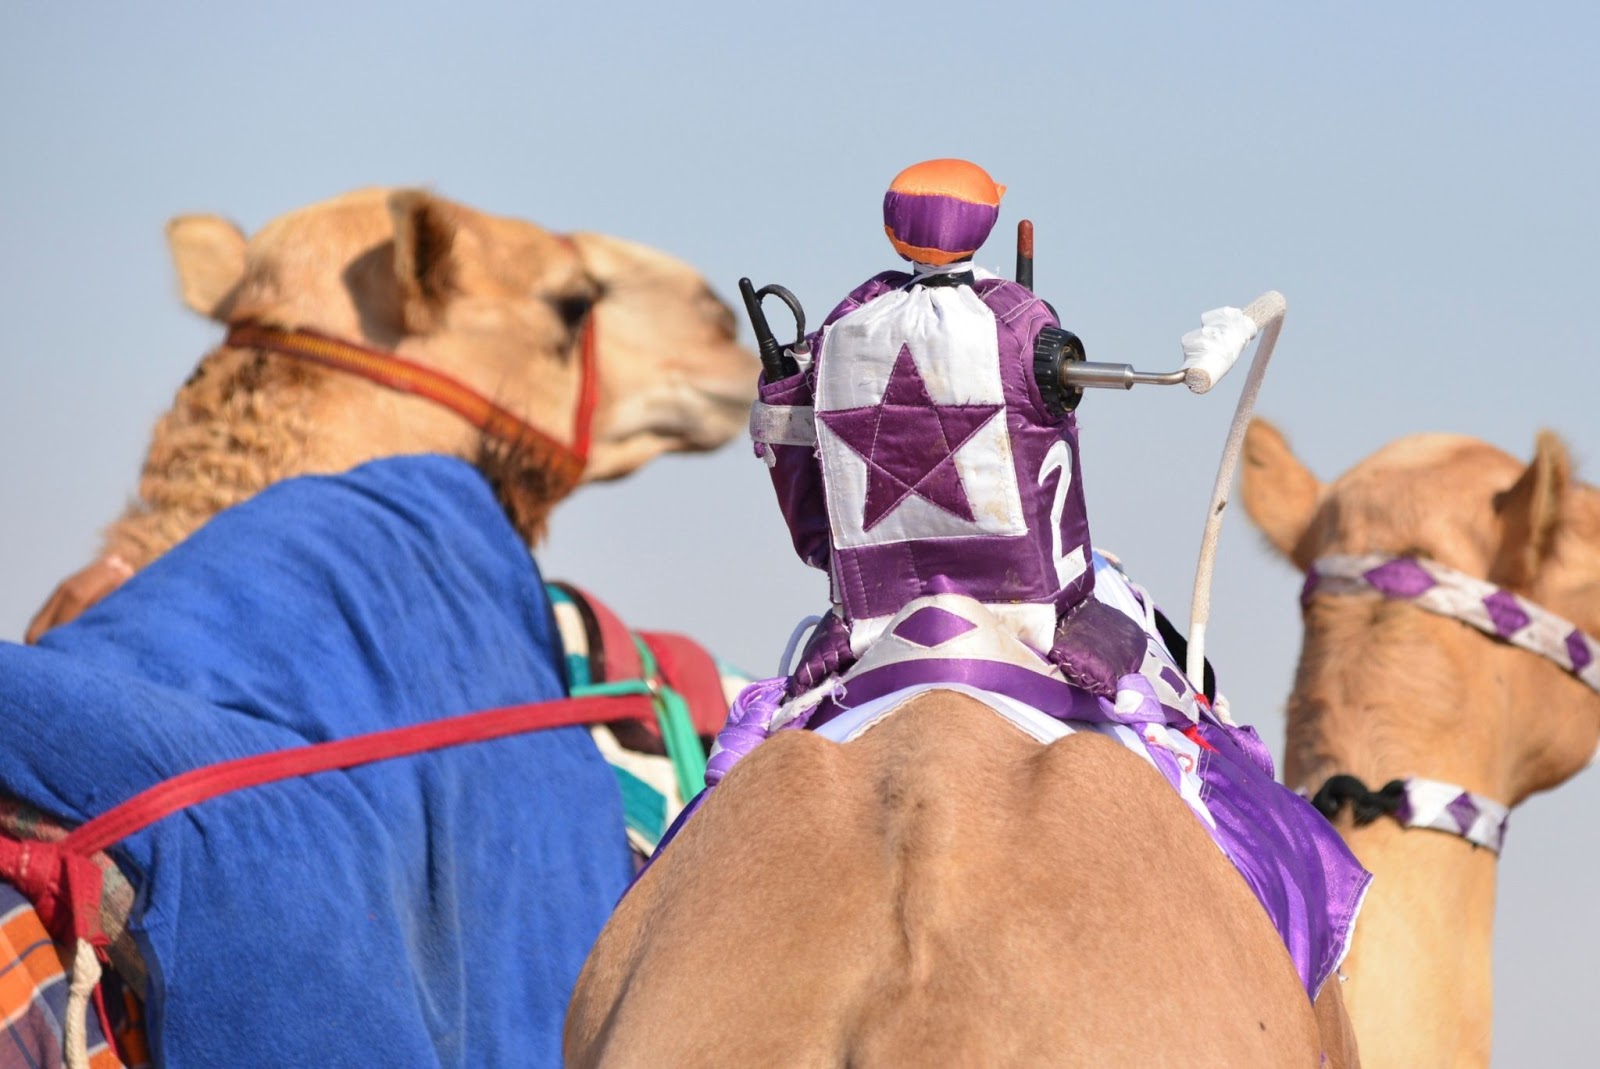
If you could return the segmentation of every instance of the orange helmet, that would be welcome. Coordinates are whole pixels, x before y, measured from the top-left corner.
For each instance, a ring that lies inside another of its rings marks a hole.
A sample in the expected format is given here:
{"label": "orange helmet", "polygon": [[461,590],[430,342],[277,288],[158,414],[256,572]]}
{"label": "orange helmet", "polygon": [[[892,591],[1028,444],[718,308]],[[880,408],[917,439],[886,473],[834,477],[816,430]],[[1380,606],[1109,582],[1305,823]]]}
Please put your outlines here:
{"label": "orange helmet", "polygon": [[910,166],[895,177],[886,193],[883,208],[886,233],[897,252],[907,260],[932,265],[943,265],[971,257],[986,239],[998,217],[999,202],[1006,190],[977,165],[962,159],[934,159]]}

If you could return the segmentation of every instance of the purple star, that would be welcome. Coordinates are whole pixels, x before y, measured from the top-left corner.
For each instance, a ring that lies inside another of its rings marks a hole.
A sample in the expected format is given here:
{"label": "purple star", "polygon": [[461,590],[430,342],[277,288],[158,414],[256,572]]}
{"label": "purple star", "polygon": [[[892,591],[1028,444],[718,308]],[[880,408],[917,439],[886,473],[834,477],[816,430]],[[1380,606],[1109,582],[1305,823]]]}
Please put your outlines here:
{"label": "purple star", "polygon": [[1002,408],[998,405],[963,404],[935,405],[907,345],[903,345],[892,369],[881,404],[819,413],[821,421],[868,465],[868,482],[862,530],[870,530],[912,494],[969,522],[975,518],[954,463],[954,453]]}

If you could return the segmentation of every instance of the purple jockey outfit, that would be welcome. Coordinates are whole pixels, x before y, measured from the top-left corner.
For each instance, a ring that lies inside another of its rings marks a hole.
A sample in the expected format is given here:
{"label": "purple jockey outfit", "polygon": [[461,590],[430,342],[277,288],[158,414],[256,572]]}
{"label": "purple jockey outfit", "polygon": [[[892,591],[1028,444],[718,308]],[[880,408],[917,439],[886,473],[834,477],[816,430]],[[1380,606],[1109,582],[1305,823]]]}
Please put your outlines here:
{"label": "purple jockey outfit", "polygon": [[853,653],[859,655],[893,614],[916,596],[962,592],[978,600],[1030,647],[1043,654],[1053,646],[1057,618],[1089,596],[1093,582],[1073,416],[1048,412],[1032,376],[1032,350],[1038,330],[1057,321],[1041,300],[1013,281],[975,277],[968,263],[878,275],[851,292],[811,337],[812,364],[796,375],[761,387],[761,405],[753,422],[798,553],[806,562],[829,571],[835,610],[850,631]]}
{"label": "purple jockey outfit", "polygon": [[1225,701],[1209,702],[1185,676],[1162,637],[1153,601],[1114,564],[1091,548],[1080,473],[1076,419],[1048,404],[1034,378],[1034,346],[1042,329],[1059,326],[1052,310],[1024,286],[974,269],[970,259],[995,223],[1002,188],[972,163],[940,159],[902,171],[884,201],[885,230],[913,271],[880,273],[851,292],[792,354],[798,370],[762,385],[750,422],[756,453],[767,464],[798,555],[830,575],[832,608],[790,676],[755,683],[739,696],[707,767],[711,785],[774,731],[803,727],[845,743],[922,689],[961,688],[1043,743],[1077,730],[1106,734],[1150,762],[1168,780],[1245,878],[1284,938],[1309,995],[1314,995],[1342,957],[1369,878],[1320,814],[1273,780],[1272,760],[1253,732],[1230,721]]}

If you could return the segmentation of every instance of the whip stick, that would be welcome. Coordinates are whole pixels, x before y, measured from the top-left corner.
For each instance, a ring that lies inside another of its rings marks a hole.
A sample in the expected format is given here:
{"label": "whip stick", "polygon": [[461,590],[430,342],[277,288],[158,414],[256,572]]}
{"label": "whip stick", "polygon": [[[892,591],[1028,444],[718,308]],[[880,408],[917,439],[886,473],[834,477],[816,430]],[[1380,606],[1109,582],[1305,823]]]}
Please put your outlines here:
{"label": "whip stick", "polygon": [[1186,668],[1189,678],[1194,681],[1203,680],[1205,631],[1209,615],[1211,588],[1218,539],[1242,447],[1242,443],[1267,366],[1279,335],[1286,310],[1286,300],[1280,292],[1268,291],[1242,310],[1255,323],[1260,333],[1257,347],[1229,430],[1211,499],[1204,531],[1192,597]]}

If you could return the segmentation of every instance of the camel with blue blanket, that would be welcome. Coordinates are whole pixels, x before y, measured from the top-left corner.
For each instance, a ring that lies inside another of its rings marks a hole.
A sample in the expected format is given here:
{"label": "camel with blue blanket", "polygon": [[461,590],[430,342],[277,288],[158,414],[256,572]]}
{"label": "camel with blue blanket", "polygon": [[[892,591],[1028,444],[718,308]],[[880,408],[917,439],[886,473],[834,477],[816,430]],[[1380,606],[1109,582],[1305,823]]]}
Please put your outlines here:
{"label": "camel with blue blanket", "polygon": [[[181,217],[168,230],[186,304],[228,326],[226,341],[202,360],[156,428],[134,504],[110,527],[101,557],[61,587],[33,624],[33,646],[0,645],[0,953],[1,1067],[62,1064],[471,1066],[554,1062],[566,999],[589,946],[632,874],[626,783],[583,724],[608,720],[650,736],[663,691],[718,690],[681,644],[656,636],[600,661],[615,619],[577,592],[546,588],[528,551],[557,501],[582,481],[621,477],[662,452],[715,448],[742,426],[754,367],[726,308],[687,265],[645,247],[594,234],[558,235],[419,192],[368,189],[281,217],[250,239],[215,216]],[[626,681],[616,666],[630,659],[654,678]],[[142,1002],[143,1025],[127,1028],[127,1009]],[[594,696],[562,702],[582,683]]]}

